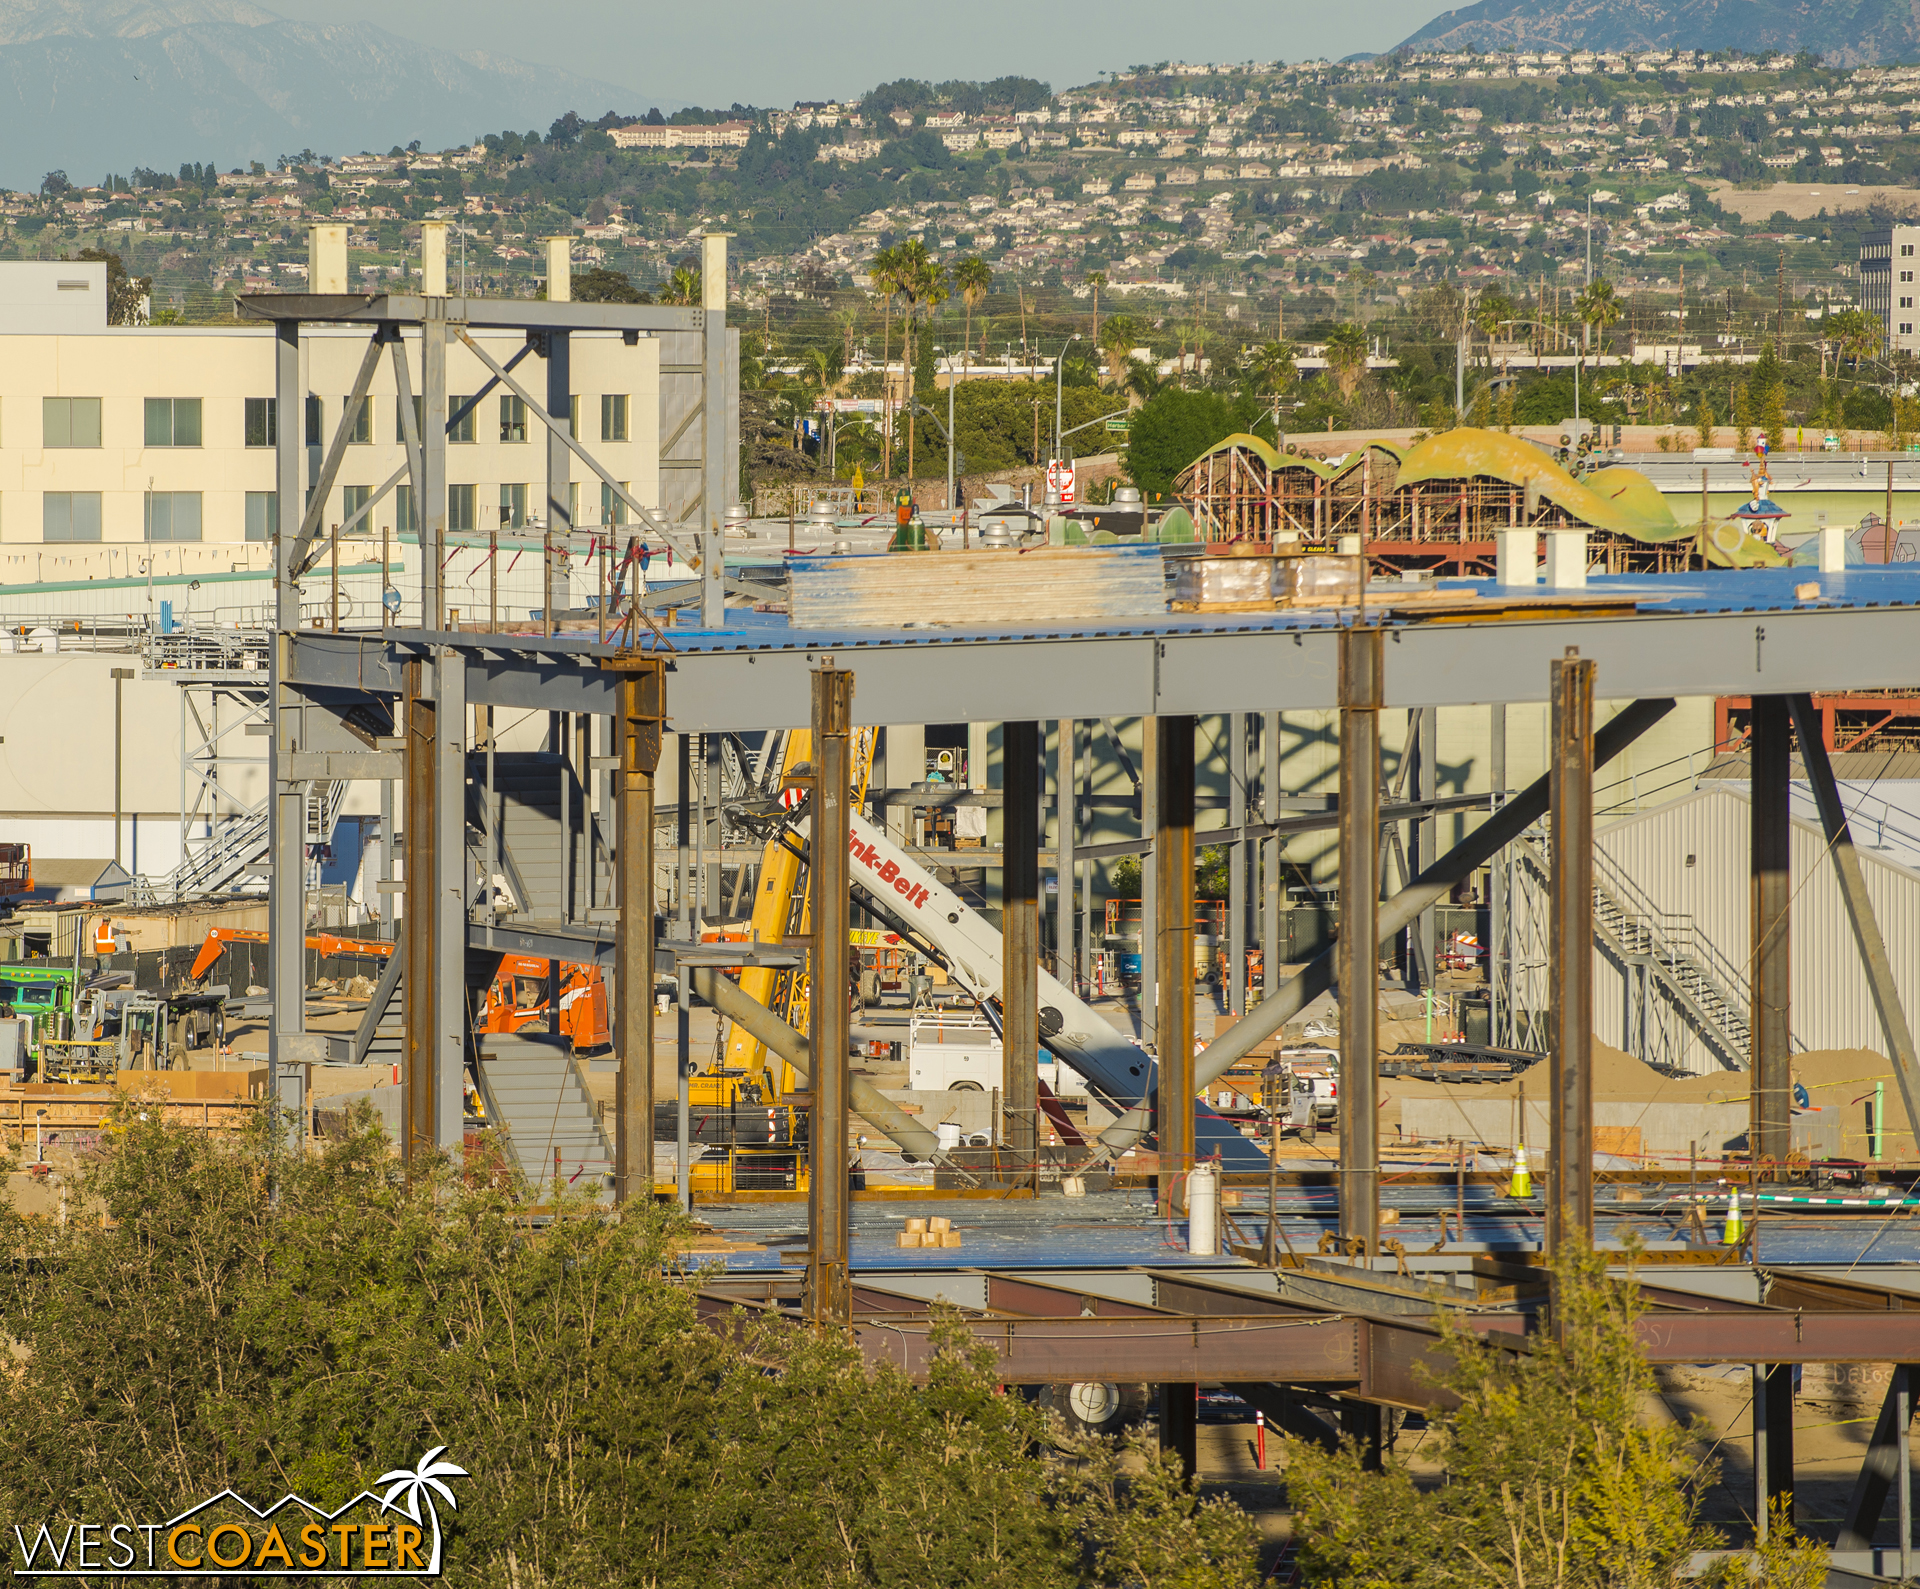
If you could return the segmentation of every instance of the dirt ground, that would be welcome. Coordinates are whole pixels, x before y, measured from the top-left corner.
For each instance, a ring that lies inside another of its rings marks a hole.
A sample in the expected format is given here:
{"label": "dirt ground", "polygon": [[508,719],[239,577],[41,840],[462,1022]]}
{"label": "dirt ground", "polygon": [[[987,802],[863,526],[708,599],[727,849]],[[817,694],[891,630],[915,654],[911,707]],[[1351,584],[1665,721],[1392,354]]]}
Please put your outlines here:
{"label": "dirt ground", "polygon": [[1797,220],[1815,219],[1824,208],[1830,215],[1842,210],[1863,210],[1878,202],[1900,211],[1910,211],[1920,200],[1912,188],[1895,185],[1877,186],[1856,186],[1838,182],[1810,184],[1800,183],[1777,183],[1766,189],[1739,189],[1720,178],[1701,182],[1721,207],[1739,214],[1748,224],[1767,220],[1778,210]]}
{"label": "dirt ground", "polygon": [[[1703,1499],[1702,1521],[1720,1531],[1732,1548],[1750,1545],[1754,1490],[1750,1378],[1745,1368],[1718,1370],[1677,1368],[1662,1371],[1660,1391],[1643,1405],[1647,1419],[1700,1426],[1692,1447],[1702,1465],[1713,1463],[1718,1475]],[[1871,1377],[1858,1393],[1834,1400],[1810,1372],[1795,1407],[1795,1522],[1807,1533],[1832,1544],[1869,1441],[1885,1382]],[[1254,1424],[1203,1423],[1198,1433],[1199,1476],[1208,1492],[1227,1496],[1256,1516],[1269,1547],[1276,1552],[1291,1535],[1280,1440],[1269,1433],[1267,1470],[1257,1467]],[[1416,1418],[1394,1431],[1392,1452],[1410,1463],[1417,1479],[1440,1481],[1439,1437]],[[1895,1538],[1896,1500],[1889,1496],[1877,1541],[1890,1544]],[[1920,1427],[1913,1434],[1916,1470],[1920,1470]]]}

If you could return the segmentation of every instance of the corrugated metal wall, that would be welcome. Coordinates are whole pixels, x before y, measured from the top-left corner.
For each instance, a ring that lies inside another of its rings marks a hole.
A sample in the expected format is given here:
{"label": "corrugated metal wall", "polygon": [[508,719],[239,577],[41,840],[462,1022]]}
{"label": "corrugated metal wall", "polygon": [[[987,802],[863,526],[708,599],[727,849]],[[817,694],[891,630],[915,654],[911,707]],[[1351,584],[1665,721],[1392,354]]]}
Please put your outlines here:
{"label": "corrugated metal wall", "polygon": [[[1750,806],[1743,794],[1708,787],[1663,807],[1625,819],[1600,831],[1595,844],[1656,908],[1690,920],[1693,931],[1742,972],[1748,963],[1750,906],[1749,861]],[[1823,836],[1818,827],[1795,819],[1792,829],[1792,1029],[1798,1046],[1814,1049],[1861,1047],[1883,1052],[1886,1048]],[[1920,874],[1861,848],[1865,879],[1910,1017],[1920,989]],[[1619,967],[1596,947],[1595,1025],[1602,1040],[1625,1048],[1631,990]],[[1712,1051],[1689,1034],[1676,1061],[1701,1072],[1721,1068]],[[1744,977],[1732,991],[1746,999]]]}

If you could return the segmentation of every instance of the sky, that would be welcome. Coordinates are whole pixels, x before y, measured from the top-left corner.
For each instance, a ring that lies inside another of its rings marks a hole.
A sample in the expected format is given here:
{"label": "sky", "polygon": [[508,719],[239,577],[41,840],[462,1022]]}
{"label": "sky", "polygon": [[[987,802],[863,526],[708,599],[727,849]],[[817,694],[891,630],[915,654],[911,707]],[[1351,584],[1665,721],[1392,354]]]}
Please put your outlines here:
{"label": "sky", "polygon": [[[312,21],[364,21],[459,54],[474,50],[567,68],[581,75],[631,88],[644,103],[783,106],[797,100],[850,96],[891,78],[988,78],[1012,73],[1040,78],[1058,89],[1093,80],[1101,70],[1162,61],[1298,60],[1388,49],[1446,8],[1442,0],[1374,0],[1336,5],[1303,0],[1105,0],[1098,5],[1026,0],[972,0],[971,5],[897,9],[823,0],[807,5],[746,0],[666,5],[657,0],[571,0],[558,5],[529,0],[388,0],[263,0],[271,11]],[[579,106],[584,115],[633,106]]]}

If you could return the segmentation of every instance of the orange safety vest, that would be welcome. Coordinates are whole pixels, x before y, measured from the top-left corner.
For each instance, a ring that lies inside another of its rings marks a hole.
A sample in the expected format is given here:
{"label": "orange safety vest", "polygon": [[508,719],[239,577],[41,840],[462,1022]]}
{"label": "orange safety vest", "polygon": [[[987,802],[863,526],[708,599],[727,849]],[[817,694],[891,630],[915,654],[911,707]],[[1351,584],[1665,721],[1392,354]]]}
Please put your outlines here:
{"label": "orange safety vest", "polygon": [[102,917],[96,923],[94,937],[94,951],[96,955],[107,956],[115,953],[116,947],[109,919]]}

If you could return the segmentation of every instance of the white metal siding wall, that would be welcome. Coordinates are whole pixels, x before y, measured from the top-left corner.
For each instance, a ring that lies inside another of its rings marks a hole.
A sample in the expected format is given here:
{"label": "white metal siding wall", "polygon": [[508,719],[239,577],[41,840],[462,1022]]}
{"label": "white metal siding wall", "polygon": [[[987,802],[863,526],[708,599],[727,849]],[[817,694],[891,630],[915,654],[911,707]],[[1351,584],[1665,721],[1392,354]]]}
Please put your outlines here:
{"label": "white metal siding wall", "polygon": [[[1750,950],[1749,801],[1731,790],[1709,789],[1603,829],[1595,843],[1660,910],[1691,916],[1695,930],[1737,967],[1746,967]],[[1792,1028],[1796,1043],[1810,1049],[1861,1048],[1884,1051],[1884,1041],[1823,835],[1817,827],[1797,820],[1792,824]],[[1910,1017],[1920,991],[1920,874],[1862,850],[1864,876]],[[1628,990],[1620,971],[1596,948],[1596,1029],[1603,1041],[1624,1046]],[[1719,1068],[1713,1052],[1690,1037],[1682,1062],[1702,1072]],[[1733,990],[1746,998],[1745,982]]]}

